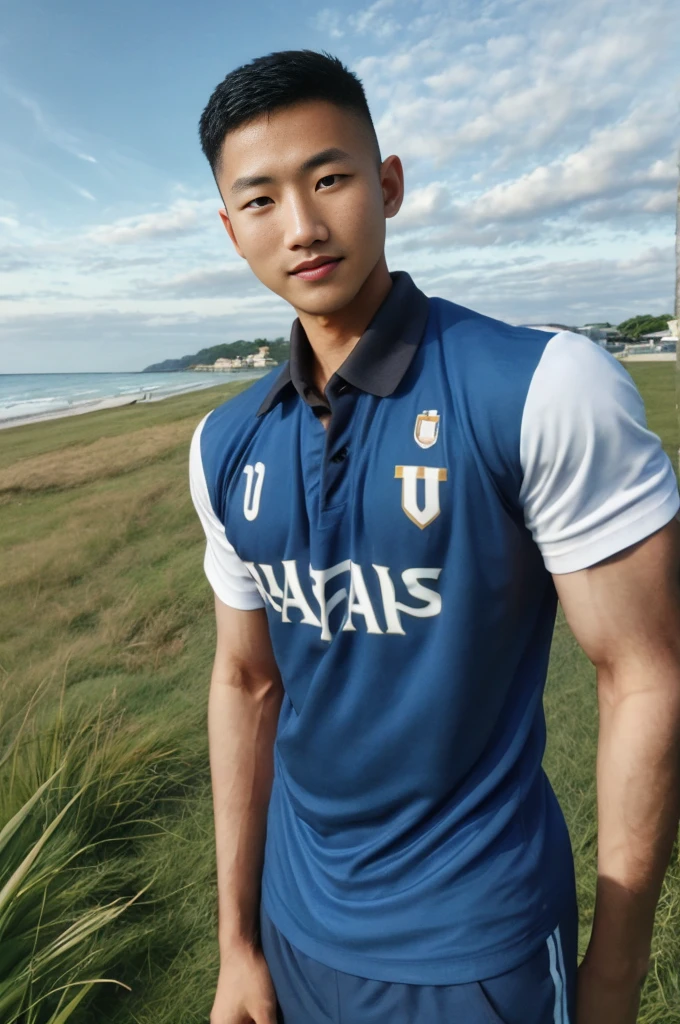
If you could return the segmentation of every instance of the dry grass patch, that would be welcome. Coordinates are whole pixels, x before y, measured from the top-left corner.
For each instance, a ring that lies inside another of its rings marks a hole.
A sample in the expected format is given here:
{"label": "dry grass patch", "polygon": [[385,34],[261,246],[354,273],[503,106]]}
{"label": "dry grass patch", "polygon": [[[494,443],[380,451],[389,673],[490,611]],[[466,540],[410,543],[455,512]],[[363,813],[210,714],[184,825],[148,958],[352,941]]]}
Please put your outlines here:
{"label": "dry grass patch", "polygon": [[57,452],[51,452],[19,460],[15,464],[0,470],[0,494],[40,491],[73,487],[99,479],[109,478],[131,471],[172,451],[182,444],[188,445],[194,424],[183,420],[183,422],[143,428],[132,434],[113,437],[102,437],[90,443],[74,445]]}
{"label": "dry grass patch", "polygon": [[41,591],[68,586],[86,576],[91,577],[95,569],[109,561],[125,542],[129,546],[131,533],[143,529],[163,498],[172,486],[172,481],[147,481],[146,487],[135,480],[137,487],[125,488],[108,486],[106,490],[85,493],[69,507],[70,518],[66,524],[54,529],[48,520],[43,530],[3,552],[3,569],[0,591],[7,587],[34,586]]}

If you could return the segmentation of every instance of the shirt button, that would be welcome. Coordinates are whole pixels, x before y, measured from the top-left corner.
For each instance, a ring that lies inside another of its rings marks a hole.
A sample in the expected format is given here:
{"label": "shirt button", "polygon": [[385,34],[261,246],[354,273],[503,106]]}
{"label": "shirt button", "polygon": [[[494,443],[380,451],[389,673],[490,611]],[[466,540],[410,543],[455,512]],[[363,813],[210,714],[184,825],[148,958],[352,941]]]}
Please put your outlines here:
{"label": "shirt button", "polygon": [[348,452],[347,446],[344,446],[336,452],[331,458],[332,463],[339,463],[345,460],[347,456]]}

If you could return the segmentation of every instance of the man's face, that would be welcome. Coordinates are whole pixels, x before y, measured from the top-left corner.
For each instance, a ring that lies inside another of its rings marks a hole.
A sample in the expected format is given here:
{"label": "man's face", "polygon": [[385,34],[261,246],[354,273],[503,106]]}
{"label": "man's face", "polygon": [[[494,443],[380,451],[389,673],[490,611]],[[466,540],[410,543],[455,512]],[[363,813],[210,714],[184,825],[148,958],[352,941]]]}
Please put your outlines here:
{"label": "man's face", "polygon": [[[368,126],[356,115],[327,102],[310,101],[263,116],[226,135],[217,180],[227,210],[221,216],[237,250],[265,286],[288,301],[297,310],[318,315],[334,313],[352,301],[384,253],[385,218],[398,212],[403,192],[403,180],[399,158],[391,157],[379,168],[376,148]],[[322,266],[306,268],[300,265],[324,261]]]}

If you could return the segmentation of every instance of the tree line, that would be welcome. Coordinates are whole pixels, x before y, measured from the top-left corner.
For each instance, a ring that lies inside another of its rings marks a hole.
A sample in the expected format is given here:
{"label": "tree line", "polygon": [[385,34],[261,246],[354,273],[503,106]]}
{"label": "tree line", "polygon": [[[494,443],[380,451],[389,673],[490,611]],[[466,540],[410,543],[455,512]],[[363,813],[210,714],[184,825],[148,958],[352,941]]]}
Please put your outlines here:
{"label": "tree line", "polygon": [[640,315],[627,319],[618,325],[618,329],[621,335],[637,341],[641,338],[641,336],[648,333],[667,330],[668,322],[673,319],[672,314],[665,314],[657,316],[648,314],[644,315]]}
{"label": "tree line", "polygon": [[202,349],[196,353],[162,361],[146,367],[143,372],[168,372],[185,370],[195,365],[209,365],[219,358],[229,358],[244,357],[251,354],[255,354],[261,346],[265,345],[269,346],[269,356],[278,363],[283,363],[288,359],[289,351],[289,342],[283,336],[272,341],[265,338],[257,338],[251,341],[239,340],[229,343],[223,343]]}

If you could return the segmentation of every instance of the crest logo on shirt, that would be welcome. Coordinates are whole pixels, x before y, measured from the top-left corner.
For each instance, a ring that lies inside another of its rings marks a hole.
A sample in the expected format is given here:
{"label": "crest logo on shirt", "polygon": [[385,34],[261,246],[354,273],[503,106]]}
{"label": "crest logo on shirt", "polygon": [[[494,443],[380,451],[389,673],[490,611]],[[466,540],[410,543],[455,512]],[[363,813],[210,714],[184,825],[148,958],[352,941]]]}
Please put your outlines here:
{"label": "crest logo on shirt", "polygon": [[437,410],[426,410],[417,416],[415,423],[414,434],[414,438],[416,442],[421,448],[426,449],[433,446],[436,442],[438,437],[440,417]]}
{"label": "crest logo on shirt", "polygon": [[[433,522],[440,513],[439,484],[447,480],[447,472],[446,468],[415,466],[395,466],[395,479],[402,479],[402,508],[406,515],[422,530]],[[418,484],[420,480],[424,480],[424,506],[419,505]]]}
{"label": "crest logo on shirt", "polygon": [[246,520],[251,521],[255,520],[259,512],[260,501],[265,471],[265,465],[261,462],[257,462],[254,467],[251,465],[246,465],[244,472],[246,476],[246,484],[244,496],[244,504],[243,509]]}

